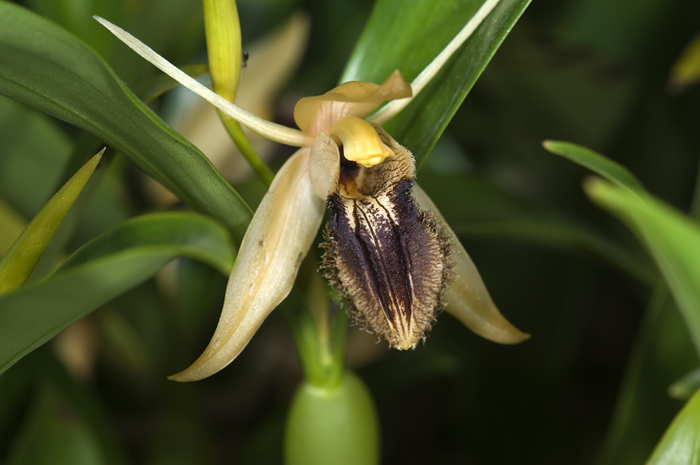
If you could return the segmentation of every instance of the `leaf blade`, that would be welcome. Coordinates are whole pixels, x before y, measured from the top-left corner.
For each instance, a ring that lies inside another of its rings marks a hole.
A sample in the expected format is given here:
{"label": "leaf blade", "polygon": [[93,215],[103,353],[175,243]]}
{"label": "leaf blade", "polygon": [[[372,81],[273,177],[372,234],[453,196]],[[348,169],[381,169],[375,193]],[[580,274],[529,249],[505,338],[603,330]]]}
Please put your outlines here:
{"label": "leaf blade", "polygon": [[[379,83],[384,81],[395,69],[399,69],[407,81],[414,79],[463,27],[484,2],[480,0],[462,0],[455,2],[423,0],[405,3],[400,0],[380,0],[376,4],[369,21],[345,69],[341,81],[362,80]],[[411,104],[385,126],[392,136],[410,149],[419,165],[432,148],[500,45],[529,4],[530,0],[501,0],[500,2],[444,68]]]}
{"label": "leaf blade", "polygon": [[572,143],[560,141],[546,140],[542,144],[545,149],[554,154],[568,159],[619,185],[632,190],[644,189],[642,183],[625,167],[604,156],[585,147]]}
{"label": "leaf blade", "polygon": [[102,59],[83,43],[59,27],[16,5],[2,2],[0,6],[0,93],[8,96],[93,133],[124,154],[142,170],[166,186],[184,201],[200,211],[216,218],[242,237],[252,212],[235,190],[230,186],[202,153],[153,114],[115,75]]}
{"label": "leaf blade", "polygon": [[23,285],[31,274],[62,221],[74,203],[97,166],[105,149],[103,149],[86,163],[46,204],[24,230],[0,262],[0,294],[8,292]]}
{"label": "leaf blade", "polygon": [[[0,373],[6,370],[24,356],[50,339],[73,322],[124,292],[149,278],[174,258],[181,255],[190,256],[206,262],[226,274],[233,261],[233,252],[226,229],[209,219],[192,213],[167,213],[151,215],[127,222],[99,237],[78,251],[49,279],[0,296]],[[159,230],[160,235],[154,239],[153,234]]]}
{"label": "leaf blade", "polygon": [[700,464],[700,441],[698,441],[698,431],[700,431],[700,389],[684,407],[671,424],[648,461],[646,465],[695,465]]}

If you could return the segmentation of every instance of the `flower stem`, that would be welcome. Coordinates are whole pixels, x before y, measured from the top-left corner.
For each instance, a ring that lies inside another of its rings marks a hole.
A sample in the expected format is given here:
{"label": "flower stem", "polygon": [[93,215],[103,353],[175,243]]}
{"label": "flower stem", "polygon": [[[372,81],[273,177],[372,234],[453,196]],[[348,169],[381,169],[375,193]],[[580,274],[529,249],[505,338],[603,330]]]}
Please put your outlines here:
{"label": "flower stem", "polygon": [[223,124],[235,144],[259,177],[268,186],[271,184],[274,177],[273,173],[260,157],[259,155],[243,132],[242,128],[234,119],[219,111],[219,114]]}
{"label": "flower stem", "polygon": [[331,388],[340,382],[344,369],[347,317],[344,312],[330,310],[327,286],[316,270],[317,263],[313,256],[308,256],[301,266],[297,283],[288,297],[281,306],[292,330],[306,382],[317,387]]}
{"label": "flower stem", "polygon": [[[235,0],[203,0],[204,19],[210,71],[214,91],[229,102],[234,102],[240,75],[242,55],[240,23]],[[248,161],[261,179],[269,186],[274,176],[259,156],[243,132],[239,124],[232,118],[219,109],[220,117],[228,133],[243,155]]]}

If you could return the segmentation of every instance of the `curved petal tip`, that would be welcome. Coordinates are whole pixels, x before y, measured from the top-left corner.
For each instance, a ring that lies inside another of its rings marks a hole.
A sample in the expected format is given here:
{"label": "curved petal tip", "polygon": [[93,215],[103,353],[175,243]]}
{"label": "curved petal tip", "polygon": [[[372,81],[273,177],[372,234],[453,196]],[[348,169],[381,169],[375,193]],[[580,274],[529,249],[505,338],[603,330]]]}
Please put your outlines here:
{"label": "curved petal tip", "polygon": [[454,316],[475,333],[491,341],[503,344],[516,344],[529,339],[530,335],[521,331],[511,324],[500,312],[491,298],[479,273],[468,254],[452,231],[450,231],[452,238],[454,253],[453,258],[455,279],[446,290],[443,297],[446,311]]}
{"label": "curved petal tip", "polygon": [[294,119],[298,126],[306,134],[315,134],[321,130],[329,132],[334,123],[346,116],[353,116],[362,118],[376,109],[385,101],[412,97],[412,90],[411,85],[405,82],[399,71],[395,71],[382,85],[361,81],[352,81],[344,83],[323,95],[303,98],[298,101],[294,111]]}
{"label": "curved petal tip", "polygon": [[168,378],[177,381],[197,381],[218,372],[234,360],[246,346],[267,316],[288,294],[292,288],[301,262],[311,246],[318,230],[325,211],[325,203],[313,192],[308,172],[309,148],[298,150],[285,164],[277,175],[255,214],[241,245],[240,250],[229,279],[223,310],[214,336],[202,355],[187,369]]}
{"label": "curved petal tip", "polygon": [[522,332],[510,323],[499,311],[488,294],[480,278],[478,283],[472,283],[468,286],[474,288],[473,284],[483,288],[482,292],[477,292],[477,295],[464,295],[465,287],[459,284],[453,284],[445,293],[443,299],[446,306],[445,311],[450,313],[478,335],[493,342],[510,345],[521,343],[531,338],[530,334]]}

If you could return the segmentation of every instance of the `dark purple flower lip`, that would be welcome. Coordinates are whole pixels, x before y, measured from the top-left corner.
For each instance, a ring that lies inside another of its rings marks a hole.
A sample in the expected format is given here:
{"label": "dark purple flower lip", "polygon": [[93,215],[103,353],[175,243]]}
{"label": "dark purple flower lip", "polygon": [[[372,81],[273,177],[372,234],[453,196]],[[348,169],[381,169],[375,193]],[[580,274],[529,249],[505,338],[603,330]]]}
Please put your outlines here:
{"label": "dark purple flower lip", "polygon": [[374,126],[381,140],[395,154],[377,166],[366,168],[341,158],[338,189],[328,197],[328,206],[331,216],[325,231],[324,273],[347,300],[349,313],[371,332],[384,336],[391,346],[402,350],[415,348],[425,337],[441,308],[440,299],[442,293],[452,279],[451,246],[450,240],[430,212],[421,210],[416,204],[412,195],[415,173],[415,163],[411,153],[395,141],[378,126]]}

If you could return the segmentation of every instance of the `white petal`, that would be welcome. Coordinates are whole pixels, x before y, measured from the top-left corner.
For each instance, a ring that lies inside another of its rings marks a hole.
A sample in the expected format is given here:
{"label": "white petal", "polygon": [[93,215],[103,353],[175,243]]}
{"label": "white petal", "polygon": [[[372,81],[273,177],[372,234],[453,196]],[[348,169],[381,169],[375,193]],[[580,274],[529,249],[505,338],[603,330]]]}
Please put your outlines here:
{"label": "white petal", "polygon": [[298,269],[314,240],[325,212],[325,203],[313,192],[308,173],[309,148],[304,148],[296,152],[285,164],[277,175],[257,211],[244,238],[237,258],[230,276],[221,317],[212,340],[201,356],[186,370],[169,378],[178,381],[195,381],[214,374],[226,366],[239,355],[267,316],[291,291]]}
{"label": "white petal", "polygon": [[451,237],[454,251],[453,260],[455,264],[453,270],[455,278],[451,285],[446,289],[442,299],[445,305],[445,311],[452,314],[470,329],[481,336],[492,341],[504,344],[513,344],[521,342],[529,338],[528,334],[521,332],[505,319],[493,302],[476,268],[468,254],[433,202],[416,183],[413,189],[413,194],[416,201],[421,208],[432,212]]}
{"label": "white petal", "polygon": [[304,146],[307,142],[307,137],[301,131],[273,123],[258,117],[244,110],[213,92],[180,70],[133,36],[117,26],[98,16],[93,17],[104,26],[118,38],[133,50],[162,71],[212,104],[229,116],[259,134],[271,140],[281,143],[294,146]]}

